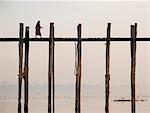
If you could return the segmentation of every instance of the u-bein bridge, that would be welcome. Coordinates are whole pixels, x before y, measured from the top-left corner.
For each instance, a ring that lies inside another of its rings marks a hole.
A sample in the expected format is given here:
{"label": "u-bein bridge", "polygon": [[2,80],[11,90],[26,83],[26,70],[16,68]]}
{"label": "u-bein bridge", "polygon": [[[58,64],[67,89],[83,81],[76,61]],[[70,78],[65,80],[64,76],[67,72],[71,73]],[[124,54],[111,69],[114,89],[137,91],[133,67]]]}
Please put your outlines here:
{"label": "u-bein bridge", "polygon": [[[106,64],[105,85],[105,113],[111,113],[109,110],[109,105],[110,85],[110,42],[113,41],[130,41],[131,45],[131,96],[131,113],[135,113],[136,111],[136,105],[135,100],[136,102],[135,96],[136,98],[135,87],[135,80],[136,60],[136,41],[150,41],[150,38],[137,38],[137,22],[133,25],[131,25],[131,34],[130,32],[131,37],[129,38],[119,38],[111,37],[111,23],[108,23],[107,30],[107,34],[106,38],[81,38],[81,25],[80,23],[77,27],[77,38],[58,38],[54,37],[54,23],[50,23],[50,29],[49,38],[29,38],[29,29],[28,25],[25,29],[25,38],[23,38],[24,29],[24,25],[25,24],[21,23],[20,24],[19,38],[0,38],[0,42],[5,42],[11,41],[9,42],[18,41],[19,43],[19,64],[18,85],[18,113],[21,113],[22,109],[21,104],[21,102],[22,80],[24,80],[24,113],[28,113],[28,90],[29,84],[28,79],[29,63],[29,42],[32,41],[48,41],[49,43],[49,51],[48,72],[48,113],[54,113],[55,111],[55,86],[54,65],[54,43],[58,41],[76,41],[77,43],[76,47],[77,51],[76,62],[76,76],[75,97],[75,113],[80,113],[81,109],[81,100],[80,96],[81,88],[81,67],[82,69],[81,62],[81,57],[82,51],[81,53],[82,48],[81,48],[83,40],[84,41],[106,41]],[[24,68],[23,65],[23,55],[25,55],[24,60]],[[24,44],[25,46],[25,50],[23,53]]]}

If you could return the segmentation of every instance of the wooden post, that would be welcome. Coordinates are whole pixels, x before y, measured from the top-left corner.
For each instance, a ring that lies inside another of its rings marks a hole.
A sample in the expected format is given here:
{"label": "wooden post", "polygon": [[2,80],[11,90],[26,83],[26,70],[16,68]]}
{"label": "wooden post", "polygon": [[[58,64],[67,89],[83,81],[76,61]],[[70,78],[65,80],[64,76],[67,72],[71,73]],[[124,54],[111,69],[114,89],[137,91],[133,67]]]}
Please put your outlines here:
{"label": "wooden post", "polygon": [[77,51],[78,57],[77,55],[78,59],[77,68],[76,73],[77,71],[76,78],[76,90],[75,105],[75,111],[76,113],[80,113],[81,109],[81,97],[80,99],[81,95],[81,25],[80,23],[77,27],[78,36]]}
{"label": "wooden post", "polygon": [[134,24],[136,25],[131,25],[131,113],[135,113],[136,110],[135,105],[135,77],[136,63],[136,41],[137,29],[136,31],[137,27],[137,23]]}
{"label": "wooden post", "polygon": [[[52,111],[52,107],[53,109],[53,113],[54,113],[54,111],[55,105],[54,107],[55,103],[54,104],[55,100],[55,88],[54,84],[55,86],[54,77],[54,23],[50,23],[50,34],[49,38],[50,36],[49,43],[49,61],[48,76],[48,113],[51,113]],[[53,92],[51,92],[51,86],[53,86]],[[53,100],[52,102],[51,98],[53,94]],[[52,106],[53,104],[53,108]]]}
{"label": "wooden post", "polygon": [[53,30],[52,35],[52,72],[53,72],[52,76],[53,80],[52,78],[53,88],[53,113],[55,112],[55,82],[54,69],[54,25],[53,23],[52,32]]}
{"label": "wooden post", "polygon": [[25,54],[24,69],[24,73],[23,78],[24,76],[24,113],[28,113],[28,74],[29,68],[28,64],[29,58],[29,27],[26,27],[25,32]]}
{"label": "wooden post", "polygon": [[23,23],[20,23],[19,36],[20,40],[19,41],[19,69],[18,82],[18,113],[21,113],[21,98],[22,84],[22,76],[21,78],[22,74],[22,69],[23,55]]}
{"label": "wooden post", "polygon": [[105,83],[105,94],[106,98],[105,103],[105,113],[109,113],[109,99],[110,85],[109,80],[110,82],[110,35],[111,29],[110,31],[111,25],[111,23],[108,23],[107,31],[107,35],[106,50],[106,68]]}

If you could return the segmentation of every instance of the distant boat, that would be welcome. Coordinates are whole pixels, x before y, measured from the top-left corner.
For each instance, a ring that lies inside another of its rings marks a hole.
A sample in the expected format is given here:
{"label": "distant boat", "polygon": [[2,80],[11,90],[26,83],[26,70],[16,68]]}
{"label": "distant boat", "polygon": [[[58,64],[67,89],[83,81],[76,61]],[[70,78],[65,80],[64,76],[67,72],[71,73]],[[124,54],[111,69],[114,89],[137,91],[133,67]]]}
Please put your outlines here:
{"label": "distant boat", "polygon": [[[115,99],[112,101],[119,102],[130,102],[132,100],[124,97],[120,98],[122,99]],[[147,99],[141,99],[139,98],[134,101],[147,101]]]}
{"label": "distant boat", "polygon": [[[112,101],[117,102],[130,102],[131,100],[132,99],[127,99],[124,98],[120,99],[115,99]],[[147,99],[137,99],[134,101],[147,101]]]}
{"label": "distant boat", "polygon": [[[125,100],[121,99],[116,99],[112,101],[119,102],[128,102],[132,100],[128,99],[123,99]],[[139,100],[134,100],[137,101],[148,101],[143,99],[137,99]]]}

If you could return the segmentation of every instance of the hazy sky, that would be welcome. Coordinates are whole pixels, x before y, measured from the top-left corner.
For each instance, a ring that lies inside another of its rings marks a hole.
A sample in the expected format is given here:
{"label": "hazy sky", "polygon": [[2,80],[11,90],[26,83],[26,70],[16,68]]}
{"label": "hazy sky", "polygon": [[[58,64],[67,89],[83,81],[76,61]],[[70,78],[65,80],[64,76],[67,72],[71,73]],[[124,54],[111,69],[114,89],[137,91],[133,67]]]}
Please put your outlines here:
{"label": "hazy sky", "polygon": [[[19,23],[22,22],[30,27],[30,37],[34,37],[35,24],[39,19],[41,22],[42,27],[43,25],[42,33],[44,37],[49,37],[49,23],[54,21],[55,29],[55,37],[77,37],[76,31],[76,27],[78,23],[82,23],[82,37],[105,37],[106,35],[107,22],[112,22],[112,36],[123,37],[130,37],[130,25],[136,22],[138,23],[138,37],[145,36],[150,36],[150,30],[149,28],[150,24],[149,19],[150,21],[149,15],[150,11],[148,7],[149,3],[147,1],[141,2],[110,2],[112,1],[106,2],[89,2],[91,1],[85,2],[81,1],[75,2],[71,1],[71,2],[64,1],[60,2],[35,2],[31,1],[27,2],[20,2],[0,1],[0,37],[18,37],[18,33]],[[104,84],[105,72],[105,42],[84,42],[82,50],[82,84]],[[112,42],[111,47],[111,85],[123,85],[130,84],[130,42]],[[75,54],[74,49],[74,42],[64,43],[55,43],[55,68],[56,84],[71,84],[75,82],[74,67],[74,58]],[[30,45],[30,55],[29,76],[30,84],[38,83],[42,84],[47,83],[48,63],[48,43],[38,43],[32,42]],[[0,43],[0,82],[8,81],[13,84],[17,84],[18,64],[18,43]],[[149,61],[150,53],[149,51],[150,47],[150,43],[146,42],[139,42],[137,46],[137,68],[136,83],[140,85],[141,84],[148,84],[150,72],[149,70],[150,64],[150,59]]]}

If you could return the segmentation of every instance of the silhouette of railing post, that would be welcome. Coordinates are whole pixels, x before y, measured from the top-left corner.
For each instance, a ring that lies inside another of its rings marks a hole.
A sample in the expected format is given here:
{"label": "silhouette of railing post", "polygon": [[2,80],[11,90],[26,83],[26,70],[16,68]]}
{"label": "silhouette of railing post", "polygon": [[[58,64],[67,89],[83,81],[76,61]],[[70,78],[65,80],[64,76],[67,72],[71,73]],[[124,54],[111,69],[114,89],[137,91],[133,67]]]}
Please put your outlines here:
{"label": "silhouette of railing post", "polygon": [[52,35],[52,60],[53,58],[52,63],[52,69],[53,73],[52,77],[53,89],[53,113],[54,113],[55,109],[55,82],[54,69],[54,25],[53,23],[52,32],[53,30]]}
{"label": "silhouette of railing post", "polygon": [[[55,100],[54,101],[55,97],[55,89],[54,74],[54,23],[50,23],[50,31],[49,38],[50,36],[49,41],[49,62],[48,66],[49,64],[48,69],[48,113],[51,113],[52,111],[52,107],[53,109],[53,113],[54,113],[55,103],[54,104]],[[53,96],[53,101],[52,101],[51,97]],[[51,86],[53,86],[53,89],[51,89]],[[52,92],[50,91],[53,90]],[[53,104],[53,108],[52,106]]]}
{"label": "silhouette of railing post", "polygon": [[137,23],[134,24],[136,25],[131,25],[131,113],[135,113],[136,108],[135,107],[135,77],[136,63],[136,42],[137,28]]}
{"label": "silhouette of railing post", "polygon": [[22,74],[22,69],[23,55],[23,29],[24,31],[23,26],[24,28],[23,23],[20,23],[19,26],[20,27],[19,30],[19,68],[18,83],[18,113],[21,113],[21,107],[22,109],[21,104],[21,99],[22,85],[22,76],[21,78]]}
{"label": "silhouette of railing post", "polygon": [[24,76],[23,74],[24,80],[24,113],[28,113],[28,79],[29,65],[28,66],[29,62],[28,64],[29,60],[29,27],[26,27],[25,32],[25,54],[24,69]]}
{"label": "silhouette of railing post", "polygon": [[77,50],[77,56],[78,54],[77,58],[78,56],[77,60],[78,58],[77,62],[78,60],[77,66],[77,68],[76,73],[77,71],[76,78],[76,90],[75,105],[75,111],[76,113],[80,113],[81,107],[81,101],[80,103],[81,99],[80,96],[81,98],[81,24],[78,24],[77,29],[77,31],[78,35],[77,33],[78,37]]}
{"label": "silhouette of railing post", "polygon": [[105,102],[105,113],[109,113],[109,99],[110,85],[109,80],[110,82],[110,71],[109,73],[110,69],[110,35],[111,29],[110,31],[111,27],[111,23],[108,23],[107,30],[107,34],[106,49],[106,68],[105,83],[105,99],[106,97]]}

